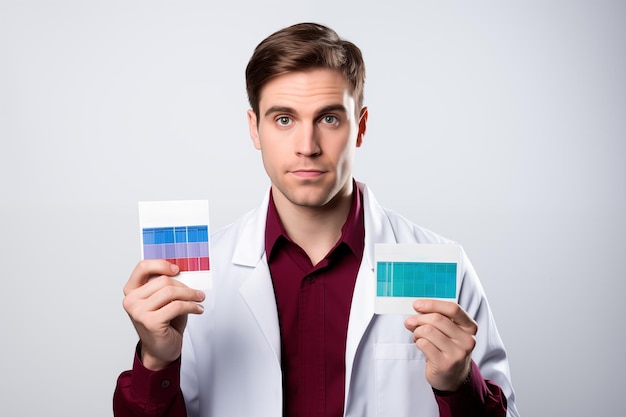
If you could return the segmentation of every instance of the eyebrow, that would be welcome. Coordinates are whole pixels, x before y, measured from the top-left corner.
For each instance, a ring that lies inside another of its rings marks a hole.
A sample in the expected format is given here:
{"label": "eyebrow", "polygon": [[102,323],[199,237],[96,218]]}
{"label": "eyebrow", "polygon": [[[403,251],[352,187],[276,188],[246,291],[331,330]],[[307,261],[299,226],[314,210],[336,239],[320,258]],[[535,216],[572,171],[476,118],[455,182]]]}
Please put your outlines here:
{"label": "eyebrow", "polygon": [[318,116],[319,115],[332,112],[336,112],[347,113],[347,110],[343,104],[335,104],[324,107],[318,112]]}
{"label": "eyebrow", "polygon": [[[316,112],[318,116],[325,113],[334,112],[338,112],[347,113],[346,107],[342,104],[331,104],[333,105],[326,106],[320,109]],[[277,106],[272,106],[264,114],[266,117],[272,114],[281,113],[293,114],[297,112],[291,107]]]}
{"label": "eyebrow", "polygon": [[264,115],[267,116],[277,113],[287,113],[291,114],[295,112],[294,111],[291,107],[272,106],[266,111]]}

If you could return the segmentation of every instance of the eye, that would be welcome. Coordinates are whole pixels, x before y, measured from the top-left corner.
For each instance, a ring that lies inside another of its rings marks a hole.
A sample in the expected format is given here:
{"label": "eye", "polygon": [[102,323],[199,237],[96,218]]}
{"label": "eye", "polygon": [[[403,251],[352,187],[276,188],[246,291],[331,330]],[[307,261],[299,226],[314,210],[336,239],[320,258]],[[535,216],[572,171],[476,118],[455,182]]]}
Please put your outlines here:
{"label": "eye", "polygon": [[281,126],[288,126],[292,123],[292,119],[290,117],[286,116],[281,116],[276,119],[277,124]]}
{"label": "eye", "polygon": [[336,116],[332,115],[326,115],[322,117],[321,121],[325,124],[332,125],[337,124],[339,120],[338,119]]}

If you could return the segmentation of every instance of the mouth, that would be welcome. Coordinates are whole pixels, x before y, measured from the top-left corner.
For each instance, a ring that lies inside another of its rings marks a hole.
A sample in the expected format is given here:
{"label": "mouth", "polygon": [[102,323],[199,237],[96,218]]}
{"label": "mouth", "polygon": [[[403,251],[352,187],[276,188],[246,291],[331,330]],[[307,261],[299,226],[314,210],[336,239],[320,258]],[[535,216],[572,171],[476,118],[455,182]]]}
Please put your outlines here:
{"label": "mouth", "polygon": [[296,170],[290,171],[290,173],[297,177],[305,179],[310,179],[319,177],[324,174],[324,171],[320,170],[310,169],[299,169],[301,170]]}

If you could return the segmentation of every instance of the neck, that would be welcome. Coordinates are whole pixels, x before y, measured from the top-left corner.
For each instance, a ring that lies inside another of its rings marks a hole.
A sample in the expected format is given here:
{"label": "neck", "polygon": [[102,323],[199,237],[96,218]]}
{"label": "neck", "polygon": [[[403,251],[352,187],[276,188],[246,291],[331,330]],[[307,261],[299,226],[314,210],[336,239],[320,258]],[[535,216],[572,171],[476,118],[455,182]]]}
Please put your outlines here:
{"label": "neck", "polygon": [[350,187],[340,193],[324,206],[319,207],[301,206],[293,204],[278,192],[274,193],[274,201],[282,224],[288,236],[305,251],[314,265],[321,261],[335,245],[341,236],[341,230],[348,216],[352,203],[352,192],[356,192],[350,182]]}

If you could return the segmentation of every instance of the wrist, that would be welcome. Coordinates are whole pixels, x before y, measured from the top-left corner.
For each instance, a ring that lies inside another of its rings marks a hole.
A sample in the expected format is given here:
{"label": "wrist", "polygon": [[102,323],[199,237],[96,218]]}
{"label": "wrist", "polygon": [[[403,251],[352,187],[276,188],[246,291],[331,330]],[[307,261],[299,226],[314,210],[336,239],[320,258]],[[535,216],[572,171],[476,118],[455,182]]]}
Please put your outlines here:
{"label": "wrist", "polygon": [[148,350],[143,347],[141,341],[137,348],[137,353],[140,360],[144,368],[151,371],[159,371],[165,369],[175,361],[169,361],[161,359],[156,356],[151,354]]}
{"label": "wrist", "polygon": [[473,368],[471,360],[468,366],[463,378],[455,384],[450,386],[445,389],[440,389],[433,387],[433,389],[437,394],[442,395],[448,395],[453,394],[462,390],[467,386],[471,385],[472,381],[472,370]]}

